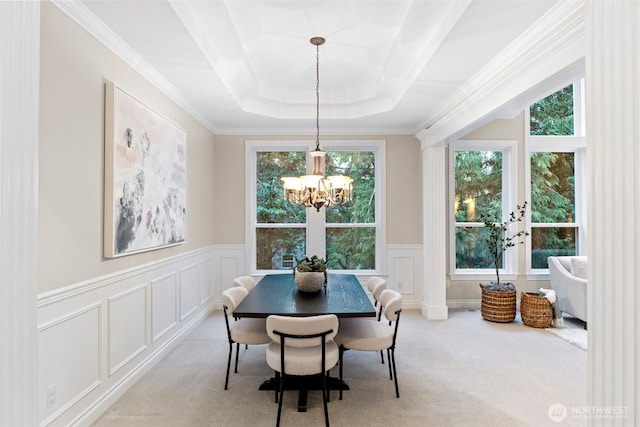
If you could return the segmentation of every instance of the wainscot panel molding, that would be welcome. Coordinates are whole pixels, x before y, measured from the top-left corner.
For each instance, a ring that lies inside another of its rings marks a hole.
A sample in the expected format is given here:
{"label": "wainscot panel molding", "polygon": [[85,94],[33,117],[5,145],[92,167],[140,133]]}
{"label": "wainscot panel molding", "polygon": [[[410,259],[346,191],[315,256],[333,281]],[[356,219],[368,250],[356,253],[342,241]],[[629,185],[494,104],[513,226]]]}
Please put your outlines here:
{"label": "wainscot panel molding", "polygon": [[177,280],[179,279],[176,272],[152,281],[151,286],[152,302],[151,306],[152,316],[152,341],[155,342],[165,334],[171,331],[177,323],[178,300],[177,297]]}
{"label": "wainscot panel molding", "polygon": [[[233,286],[232,280],[236,277],[243,276],[248,274],[245,269],[246,262],[245,253],[245,244],[237,245],[217,245],[214,250],[213,260],[215,277],[214,278],[214,296],[217,303],[217,308],[222,310],[222,291]],[[257,276],[255,280],[260,280]]]}
{"label": "wainscot panel molding", "polygon": [[[388,274],[381,272],[377,274],[386,279],[388,288],[396,290],[403,294],[403,307],[407,309],[420,309],[422,302],[423,272],[422,259],[422,245],[411,244],[407,245],[397,244],[399,245],[387,245],[385,262],[389,269]],[[215,291],[216,309],[222,309],[222,290],[232,287],[232,279],[239,276],[248,275],[245,269],[246,263],[245,245],[217,245],[214,250],[213,264]],[[362,275],[355,273],[364,288],[370,275]],[[256,281],[260,280],[263,276],[254,276]]]}
{"label": "wainscot panel molding", "polygon": [[422,245],[412,244],[405,245],[397,244],[388,244],[386,254],[386,264],[388,268],[387,285],[387,289],[392,289],[401,293],[403,297],[403,308],[408,309],[420,309],[422,305],[423,295],[422,291],[423,287],[423,249]]}
{"label": "wainscot panel molding", "polygon": [[213,311],[216,300],[213,290],[221,285],[214,283],[218,267],[214,261],[215,247],[208,247],[75,284],[39,295],[37,299],[37,316],[39,355],[38,410],[40,426],[88,426],[94,421]]}
{"label": "wainscot panel molding", "polygon": [[132,359],[148,347],[148,325],[146,313],[148,312],[147,296],[148,292],[148,285],[144,284],[138,287],[108,299],[109,324],[107,341],[109,350],[109,376],[113,375],[119,369],[124,366]]}
{"label": "wainscot panel molding", "polygon": [[181,321],[188,317],[198,309],[198,301],[199,271],[197,263],[182,269],[179,271],[180,278],[179,282],[180,284],[180,319]]}

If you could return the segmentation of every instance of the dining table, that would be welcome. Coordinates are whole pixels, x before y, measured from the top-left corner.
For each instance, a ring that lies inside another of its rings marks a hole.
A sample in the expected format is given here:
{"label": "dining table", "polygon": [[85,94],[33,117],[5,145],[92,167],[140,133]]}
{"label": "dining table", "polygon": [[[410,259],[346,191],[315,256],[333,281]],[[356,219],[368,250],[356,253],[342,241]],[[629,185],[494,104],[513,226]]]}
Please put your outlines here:
{"label": "dining table", "polygon": [[273,314],[291,316],[309,316],[327,314],[335,314],[338,318],[357,317],[376,317],[376,312],[369,298],[355,275],[328,273],[326,286],[316,292],[304,292],[297,289],[292,273],[285,274],[267,274],[259,281],[255,287],[234,310],[234,316],[241,317],[265,318]]}
{"label": "dining table", "polygon": [[[339,319],[358,317],[376,318],[376,311],[365,291],[355,275],[331,273],[327,274],[327,284],[317,292],[303,292],[296,287],[293,274],[289,272],[277,274],[267,274],[258,282],[254,288],[235,309],[233,315],[239,318],[265,318],[271,315],[298,316],[311,316],[327,314],[335,314]],[[299,390],[298,407],[298,412],[306,412],[308,390],[316,390],[321,389],[321,378],[311,381],[307,378],[290,379],[285,385],[286,390]],[[348,384],[338,378],[328,376],[326,380],[328,390],[349,390]],[[260,386],[259,390],[277,390],[279,382],[273,377],[264,381]]]}

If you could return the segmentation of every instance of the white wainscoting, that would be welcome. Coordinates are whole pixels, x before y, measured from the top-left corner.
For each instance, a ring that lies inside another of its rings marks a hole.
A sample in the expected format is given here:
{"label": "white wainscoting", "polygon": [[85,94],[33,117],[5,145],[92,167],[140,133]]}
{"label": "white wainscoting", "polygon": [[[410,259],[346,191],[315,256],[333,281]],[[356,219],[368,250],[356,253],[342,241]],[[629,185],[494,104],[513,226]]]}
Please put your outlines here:
{"label": "white wainscoting", "polygon": [[108,318],[107,337],[109,372],[109,376],[114,375],[118,369],[124,366],[136,356],[147,348],[148,338],[147,329],[146,310],[140,310],[147,306],[148,286],[142,285],[107,299]]}
{"label": "white wainscoting", "polygon": [[[216,306],[221,307],[221,292],[232,285],[232,278],[247,274],[244,245],[217,245],[83,282],[40,295],[37,302],[39,341],[38,413],[41,426],[88,426],[94,421],[179,342],[191,332]],[[422,245],[388,245],[385,259],[388,272],[385,276],[389,288],[403,293],[405,308],[420,309],[423,294]],[[358,277],[363,284],[368,277]]]}
{"label": "white wainscoting", "polygon": [[403,308],[408,309],[420,309],[422,304],[424,285],[423,276],[422,245],[387,245],[387,255],[386,262],[388,273],[386,280],[388,289],[393,289],[399,292],[403,295]]}
{"label": "white wainscoting", "polygon": [[[37,302],[39,349],[38,412],[41,426],[77,425],[88,426],[95,420],[146,372],[184,338],[212,311],[217,300],[216,291],[221,285],[221,278],[242,273],[240,268],[233,272],[229,247],[209,247],[76,284],[54,291],[39,295]],[[243,252],[236,252],[236,266],[243,266]]]}
{"label": "white wainscoting", "polygon": [[245,249],[244,245],[217,245],[214,256],[214,263],[218,268],[214,270],[216,287],[214,289],[214,296],[220,310],[222,308],[222,291],[233,286],[232,282],[235,277],[243,276],[248,274],[245,265],[246,260],[245,255]]}

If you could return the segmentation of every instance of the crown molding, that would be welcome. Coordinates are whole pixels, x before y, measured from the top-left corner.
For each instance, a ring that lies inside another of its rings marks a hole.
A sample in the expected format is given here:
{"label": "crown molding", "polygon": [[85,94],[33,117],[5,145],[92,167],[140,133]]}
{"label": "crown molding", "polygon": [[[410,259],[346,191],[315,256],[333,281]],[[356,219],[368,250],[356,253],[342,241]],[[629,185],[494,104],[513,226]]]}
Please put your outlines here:
{"label": "crown molding", "polygon": [[81,2],[75,1],[52,0],[52,3],[100,42],[104,45],[158,89],[205,127],[213,133],[217,133],[215,126],[204,118],[188,101],[186,97],[178,90],[129,45],[120,38],[99,19],[85,6]]}
{"label": "crown molding", "polygon": [[433,114],[423,122],[422,129],[416,135],[424,144],[431,145],[443,143],[451,137],[479,122],[531,88],[576,63],[583,63],[585,52],[585,7],[584,0],[565,0],[560,2],[542,17],[453,95]]}

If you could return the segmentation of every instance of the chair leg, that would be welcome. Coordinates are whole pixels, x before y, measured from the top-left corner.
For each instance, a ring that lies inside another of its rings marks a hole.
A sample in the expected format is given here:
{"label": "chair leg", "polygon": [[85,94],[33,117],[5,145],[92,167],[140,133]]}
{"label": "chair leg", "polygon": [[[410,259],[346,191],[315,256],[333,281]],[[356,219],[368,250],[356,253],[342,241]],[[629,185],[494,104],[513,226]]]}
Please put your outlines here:
{"label": "chair leg", "polygon": [[391,357],[391,353],[389,348],[387,348],[387,358],[389,362],[388,364],[389,366],[389,370],[390,380],[393,380]]}
{"label": "chair leg", "polygon": [[227,367],[226,374],[225,385],[224,389],[227,390],[228,384],[230,367],[232,352],[233,347],[233,343],[231,342],[229,342],[229,350]]}
{"label": "chair leg", "polygon": [[[343,379],[343,361],[344,347],[340,346],[339,349],[339,372],[340,382],[342,385]],[[341,386],[340,388],[339,395],[339,400],[342,400],[342,395],[343,391]]]}
{"label": "chair leg", "polygon": [[325,419],[325,423],[326,427],[329,427],[329,423],[328,406],[327,404],[328,400],[328,393],[326,383],[326,376],[323,372],[323,382],[322,386],[323,386],[322,390],[323,396],[323,402]]}
{"label": "chair leg", "polygon": [[393,348],[391,351],[391,358],[393,366],[393,374],[395,383],[396,395],[398,399],[399,397],[399,392],[397,374],[395,360],[395,352]]}
{"label": "chair leg", "polygon": [[239,352],[240,344],[238,343],[236,343],[236,350],[235,367],[235,373],[237,373],[238,362]]}
{"label": "chair leg", "polygon": [[278,397],[279,391],[279,387],[281,379],[280,378],[280,373],[277,371],[275,371],[275,374],[276,386],[274,386],[275,398],[275,403],[278,403],[279,401]]}
{"label": "chair leg", "polygon": [[284,374],[281,375],[280,384],[280,394],[279,398],[278,407],[277,418],[276,427],[280,426],[281,413],[283,401],[284,385]]}
{"label": "chair leg", "polygon": [[381,363],[384,364],[384,357],[383,350],[380,350],[381,359]]}

